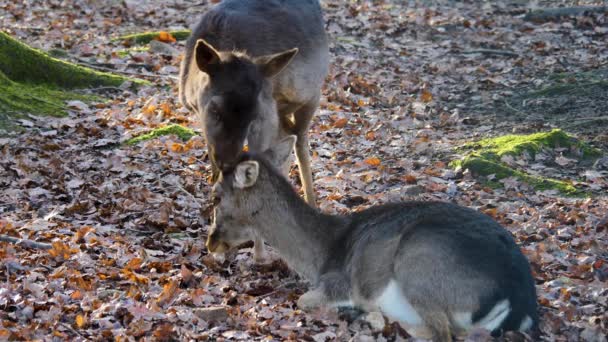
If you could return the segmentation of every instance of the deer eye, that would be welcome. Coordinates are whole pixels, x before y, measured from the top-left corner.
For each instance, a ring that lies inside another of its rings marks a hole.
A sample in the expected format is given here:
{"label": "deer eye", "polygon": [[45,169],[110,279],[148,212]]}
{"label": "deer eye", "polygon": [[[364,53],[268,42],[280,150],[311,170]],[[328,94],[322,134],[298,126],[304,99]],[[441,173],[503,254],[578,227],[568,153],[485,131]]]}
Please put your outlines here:
{"label": "deer eye", "polygon": [[221,117],[220,113],[221,111],[220,101],[217,97],[213,97],[210,101],[207,106],[207,114],[211,116],[214,120],[219,121]]}

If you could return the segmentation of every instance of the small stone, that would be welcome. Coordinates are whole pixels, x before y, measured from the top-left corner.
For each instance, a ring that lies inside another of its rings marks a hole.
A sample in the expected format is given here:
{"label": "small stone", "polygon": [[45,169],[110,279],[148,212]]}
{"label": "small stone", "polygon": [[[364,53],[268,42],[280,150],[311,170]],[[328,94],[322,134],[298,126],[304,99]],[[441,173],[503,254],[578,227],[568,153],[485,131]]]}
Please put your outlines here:
{"label": "small stone", "polygon": [[149,51],[151,52],[160,54],[165,55],[175,56],[180,54],[180,51],[172,46],[166,43],[159,41],[155,40],[151,40],[153,41],[150,41],[150,47]]}
{"label": "small stone", "polygon": [[313,336],[312,337],[315,342],[324,342],[328,340],[334,339],[336,338],[336,334],[328,331],[329,332],[325,332],[317,334]]}
{"label": "small stone", "polygon": [[401,192],[403,195],[414,196],[418,195],[424,192],[424,187],[423,187],[419,185],[410,185],[408,186],[404,186],[401,190]]}
{"label": "small stone", "polygon": [[199,308],[194,309],[194,314],[201,319],[208,322],[211,321],[220,321],[228,319],[228,313],[225,307],[221,306],[213,306],[215,307]]}

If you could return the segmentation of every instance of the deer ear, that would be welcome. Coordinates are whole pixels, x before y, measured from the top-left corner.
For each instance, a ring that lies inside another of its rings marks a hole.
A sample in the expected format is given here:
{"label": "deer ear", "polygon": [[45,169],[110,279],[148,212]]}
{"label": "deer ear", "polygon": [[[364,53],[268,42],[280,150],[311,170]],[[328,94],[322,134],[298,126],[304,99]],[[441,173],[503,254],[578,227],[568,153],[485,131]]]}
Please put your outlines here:
{"label": "deer ear", "polygon": [[265,155],[271,162],[275,167],[281,167],[289,158],[296,142],[298,138],[294,135],[289,135],[281,140],[275,145],[264,152]]}
{"label": "deer ear", "polygon": [[235,172],[235,177],[234,184],[236,188],[242,189],[250,187],[254,185],[257,180],[259,173],[259,165],[257,161],[245,161],[237,165]]}
{"label": "deer ear", "polygon": [[259,67],[263,75],[269,78],[271,78],[278,74],[291,62],[294,57],[298,52],[298,48],[294,48],[289,50],[275,54],[257,57],[255,60],[255,62]]}
{"label": "deer ear", "polygon": [[210,44],[203,39],[199,39],[196,43],[195,50],[195,57],[198,68],[203,72],[208,73],[209,67],[210,65],[220,63],[219,52]]}

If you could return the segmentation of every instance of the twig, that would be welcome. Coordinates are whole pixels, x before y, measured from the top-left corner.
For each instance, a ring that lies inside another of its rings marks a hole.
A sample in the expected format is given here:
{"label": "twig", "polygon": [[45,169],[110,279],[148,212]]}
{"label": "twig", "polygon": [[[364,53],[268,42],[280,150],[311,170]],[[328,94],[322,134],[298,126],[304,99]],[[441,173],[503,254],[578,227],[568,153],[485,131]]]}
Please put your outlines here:
{"label": "twig", "polygon": [[129,228],[123,228],[120,230],[127,231],[134,232],[134,233],[146,236],[149,236],[154,234],[158,232],[156,231],[147,231],[135,229]]}
{"label": "twig", "polygon": [[572,119],[572,121],[595,121],[604,120],[608,120],[608,116],[599,116],[597,117],[590,117],[584,118]]}
{"label": "twig", "polygon": [[506,99],[505,98],[504,102],[507,107],[513,111],[520,114],[527,115],[526,113],[516,108],[512,107]]}
{"label": "twig", "polygon": [[513,51],[504,50],[490,49],[477,49],[475,50],[462,51],[459,53],[464,54],[477,54],[494,55],[498,55],[514,57],[519,57],[519,54]]}
{"label": "twig", "polygon": [[81,334],[81,333],[76,330],[69,325],[69,324],[61,322],[60,324],[65,328],[74,334],[75,334],[88,341],[89,339]]}
{"label": "twig", "polygon": [[101,63],[88,61],[88,60],[76,57],[76,60],[80,61],[78,62],[90,66],[95,66],[109,68],[115,70],[117,66],[126,66],[127,68],[131,67],[132,68],[137,68],[142,67],[148,69],[152,68],[153,66],[148,64],[140,63]]}
{"label": "twig", "polygon": [[256,302],[258,302],[265,298],[266,298],[277,293],[282,290],[286,288],[294,285],[298,285],[298,282],[296,281],[291,281],[293,282],[288,282],[281,285],[276,288],[272,291],[263,295],[256,297]]}
{"label": "twig", "polygon": [[41,249],[45,250],[52,249],[52,245],[50,244],[38,242],[32,240],[24,239],[17,238],[1,234],[0,235],[0,241],[5,242],[11,243],[22,246],[35,249]]}
{"label": "twig", "polygon": [[92,92],[111,91],[120,92],[129,91],[126,89],[122,89],[118,87],[105,86],[103,87],[93,88],[81,89],[77,89],[72,91],[80,93]]}
{"label": "twig", "polygon": [[127,71],[125,70],[120,70],[96,65],[86,62],[80,61],[80,63],[85,65],[93,69],[104,71],[132,76],[147,77],[164,78],[173,79],[177,80],[178,78],[174,76],[167,75],[149,74],[145,74]]}
{"label": "twig", "polygon": [[600,121],[608,120],[608,116],[600,116],[598,117],[592,117],[584,118],[572,119],[571,121],[575,122],[575,123],[568,125],[567,125],[563,128],[569,128],[579,126],[585,124],[589,122]]}
{"label": "twig", "polygon": [[540,22],[555,19],[562,17],[569,16],[578,16],[587,13],[600,13],[608,11],[608,7],[606,6],[591,7],[587,6],[576,6],[574,7],[552,8],[542,9],[536,10],[526,14],[523,19],[527,21]]}

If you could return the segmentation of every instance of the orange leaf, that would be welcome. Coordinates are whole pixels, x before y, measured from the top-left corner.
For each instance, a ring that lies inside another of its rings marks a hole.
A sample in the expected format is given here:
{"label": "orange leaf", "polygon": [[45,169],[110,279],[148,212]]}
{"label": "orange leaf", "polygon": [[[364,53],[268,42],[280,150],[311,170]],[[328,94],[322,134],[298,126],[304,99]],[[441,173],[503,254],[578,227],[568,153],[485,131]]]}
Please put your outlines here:
{"label": "orange leaf", "polygon": [[0,329],[0,338],[4,340],[9,340],[10,335],[11,337],[11,332],[9,330],[5,329]]}
{"label": "orange leaf", "polygon": [[154,105],[150,105],[143,109],[143,114],[150,115],[154,114],[154,113],[157,108],[158,107]]}
{"label": "orange leaf", "polygon": [[170,146],[170,150],[177,153],[184,152],[185,150],[185,148],[183,144],[177,143],[172,143]]}
{"label": "orange leaf", "polygon": [[160,105],[160,107],[162,110],[164,115],[166,116],[170,116],[172,112],[170,105],[168,103],[164,103]]}
{"label": "orange leaf", "polygon": [[345,127],[348,122],[348,119],[346,118],[341,118],[337,120],[333,123],[333,126],[336,128],[341,128]]}
{"label": "orange leaf", "polygon": [[76,290],[71,294],[70,298],[74,300],[79,300],[83,298],[82,292],[80,290]]}
{"label": "orange leaf", "polygon": [[411,175],[405,175],[403,178],[407,184],[413,184],[417,183],[417,178],[415,176]]}
{"label": "orange leaf", "polygon": [[174,335],[174,328],[172,324],[168,323],[163,323],[157,327],[153,333],[153,335],[156,339],[157,340],[166,341],[170,341],[175,339],[173,335]]}
{"label": "orange leaf", "polygon": [[421,96],[421,100],[426,103],[430,102],[433,100],[433,96],[431,92],[428,90],[423,88]]}
{"label": "orange leaf", "polygon": [[181,269],[181,273],[183,282],[185,283],[189,283],[193,278],[193,272],[188,269],[184,264],[182,264]]}
{"label": "orange leaf", "polygon": [[494,218],[498,217],[497,216],[497,208],[490,208],[485,210],[484,209],[484,213]]}
{"label": "orange leaf", "polygon": [[84,226],[77,231],[74,237],[73,241],[78,243],[82,241],[87,233],[94,231],[94,228],[90,226]]}
{"label": "orange leaf", "polygon": [[52,257],[57,258],[69,259],[71,255],[77,252],[78,251],[74,249],[70,249],[67,245],[60,241],[56,241],[52,243],[52,248],[48,250],[48,252]]}
{"label": "orange leaf", "polygon": [[367,132],[365,136],[366,136],[366,139],[370,141],[374,141],[376,138],[375,132],[371,131]]}
{"label": "orange leaf", "polygon": [[157,305],[162,306],[169,303],[172,299],[177,293],[177,291],[179,284],[176,280],[172,280],[163,286],[163,291],[157,300]]}
{"label": "orange leaf", "polygon": [[156,39],[157,40],[162,41],[160,42],[171,43],[176,42],[176,40],[171,33],[163,31],[161,31]]}
{"label": "orange leaf", "polygon": [[76,326],[80,329],[82,329],[87,323],[87,321],[86,316],[84,316],[80,314],[79,313],[76,317]]}
{"label": "orange leaf", "polygon": [[147,277],[139,275],[129,270],[123,268],[122,272],[125,277],[129,280],[139,284],[146,284],[150,281]]}
{"label": "orange leaf", "polygon": [[373,157],[366,159],[364,162],[369,165],[372,166],[379,166],[381,164],[381,160],[379,158],[375,157]]}
{"label": "orange leaf", "polygon": [[142,264],[143,260],[143,259],[142,259],[138,257],[132,259],[125,265],[125,269],[132,270],[139,270]]}

